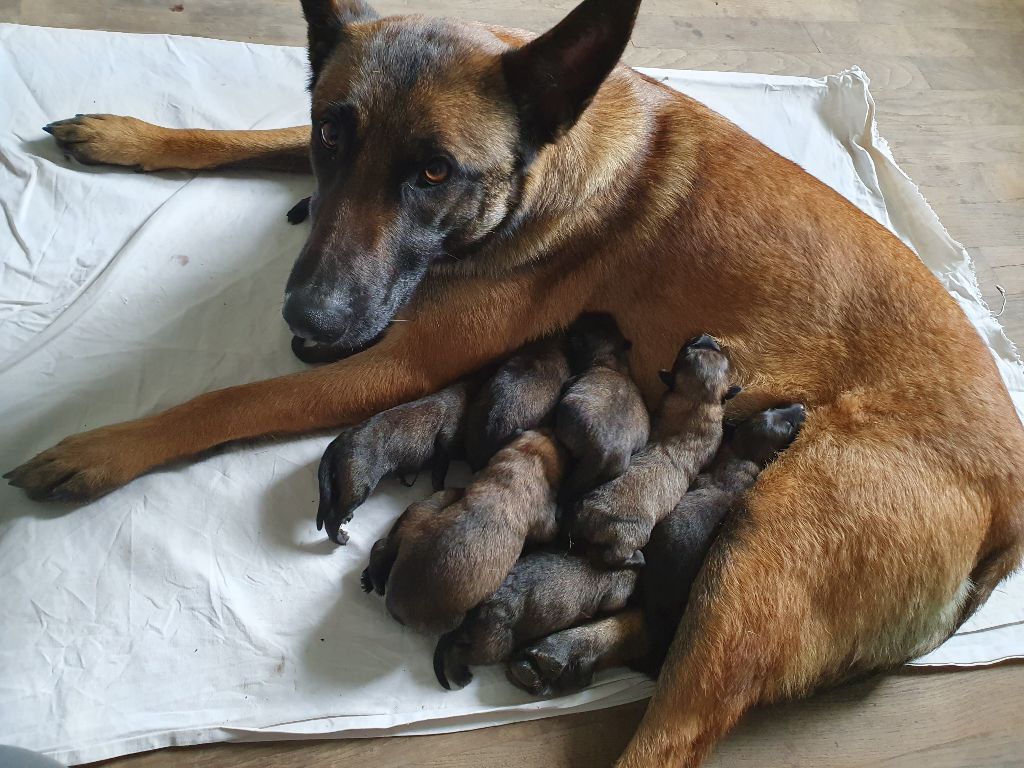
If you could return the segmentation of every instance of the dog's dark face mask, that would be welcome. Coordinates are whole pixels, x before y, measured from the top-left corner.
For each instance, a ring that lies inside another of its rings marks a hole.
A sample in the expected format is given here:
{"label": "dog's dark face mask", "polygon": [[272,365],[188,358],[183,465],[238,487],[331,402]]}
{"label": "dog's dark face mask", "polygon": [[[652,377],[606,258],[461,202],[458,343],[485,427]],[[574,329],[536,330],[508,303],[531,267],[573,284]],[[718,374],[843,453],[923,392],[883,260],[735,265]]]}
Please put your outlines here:
{"label": "dog's dark face mask", "polygon": [[317,186],[310,205],[312,230],[287,282],[283,316],[296,336],[342,349],[359,349],[377,338],[411,297],[434,264],[468,259],[489,241],[514,231],[530,163],[538,151],[574,124],[625,47],[638,3],[627,0],[587,0],[554,30],[514,52],[496,34],[476,25],[414,17],[379,19],[359,0],[302,0],[309,28],[309,52],[312,71],[311,156]]}

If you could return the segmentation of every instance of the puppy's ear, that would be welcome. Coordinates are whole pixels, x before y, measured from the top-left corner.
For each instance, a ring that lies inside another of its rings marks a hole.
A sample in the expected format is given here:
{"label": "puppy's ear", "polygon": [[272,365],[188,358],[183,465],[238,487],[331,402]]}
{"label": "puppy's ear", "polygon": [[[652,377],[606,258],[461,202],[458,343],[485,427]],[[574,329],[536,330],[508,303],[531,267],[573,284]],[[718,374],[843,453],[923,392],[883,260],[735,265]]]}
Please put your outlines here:
{"label": "puppy's ear", "polygon": [[368,20],[377,18],[376,12],[362,0],[300,0],[307,24],[308,44],[308,54],[311,67],[310,89],[314,85],[325,62],[342,37],[344,26],[351,22]]}
{"label": "puppy's ear", "polygon": [[524,46],[503,55],[502,64],[509,92],[517,107],[525,142],[534,151],[551,142],[574,125],[622,54],[631,34],[641,0],[585,0],[551,30]]}
{"label": "puppy's ear", "polygon": [[723,397],[723,402],[734,398],[743,391],[741,385],[731,385]]}
{"label": "puppy's ear", "polygon": [[670,391],[673,390],[675,383],[675,378],[671,371],[663,369],[658,372],[659,377],[663,383]]}

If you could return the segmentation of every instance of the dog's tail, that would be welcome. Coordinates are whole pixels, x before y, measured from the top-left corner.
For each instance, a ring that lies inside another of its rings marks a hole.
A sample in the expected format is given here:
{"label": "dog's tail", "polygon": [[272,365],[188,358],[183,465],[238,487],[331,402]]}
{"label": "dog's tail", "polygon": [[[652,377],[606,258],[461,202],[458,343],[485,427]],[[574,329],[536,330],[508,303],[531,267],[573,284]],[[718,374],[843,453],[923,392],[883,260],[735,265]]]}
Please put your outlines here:
{"label": "dog's tail", "polygon": [[441,686],[448,690],[462,689],[472,680],[472,674],[468,666],[461,659],[461,645],[458,641],[458,630],[443,634],[437,644],[433,658],[434,671],[437,679]]}

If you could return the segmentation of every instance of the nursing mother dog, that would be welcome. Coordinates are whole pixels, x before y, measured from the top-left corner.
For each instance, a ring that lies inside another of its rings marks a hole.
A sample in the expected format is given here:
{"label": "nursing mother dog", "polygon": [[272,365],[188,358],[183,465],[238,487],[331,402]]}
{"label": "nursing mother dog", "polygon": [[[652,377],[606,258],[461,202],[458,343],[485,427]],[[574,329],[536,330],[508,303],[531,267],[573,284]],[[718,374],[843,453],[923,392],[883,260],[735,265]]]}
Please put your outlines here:
{"label": "nursing mother dog", "polygon": [[120,116],[82,116],[47,127],[67,151],[84,162],[158,168],[311,167],[316,177],[311,233],[285,289],[284,317],[297,336],[355,353],[338,362],[291,376],[212,392],[163,413],[70,437],[11,472],[10,480],[35,498],[82,501],[107,493],[153,468],[237,439],[341,426],[437,389],[588,311],[611,312],[634,343],[629,361],[649,404],[660,392],[657,371],[671,361],[683,341],[705,330],[721,340],[745,389],[730,408],[735,416],[798,400],[809,406],[803,433],[757,482],[746,509],[709,555],[643,721],[621,759],[621,766],[695,766],[748,706],[809,693],[854,675],[898,665],[937,646],[970,616],[1020,560],[1024,538],[1023,431],[987,349],[958,307],[908,248],[842,197],[699,103],[618,64],[638,9],[639,0],[587,0],[540,38],[512,30],[413,16],[380,19],[359,0],[304,0],[312,75],[311,125],[287,130],[229,132],[170,130]]}

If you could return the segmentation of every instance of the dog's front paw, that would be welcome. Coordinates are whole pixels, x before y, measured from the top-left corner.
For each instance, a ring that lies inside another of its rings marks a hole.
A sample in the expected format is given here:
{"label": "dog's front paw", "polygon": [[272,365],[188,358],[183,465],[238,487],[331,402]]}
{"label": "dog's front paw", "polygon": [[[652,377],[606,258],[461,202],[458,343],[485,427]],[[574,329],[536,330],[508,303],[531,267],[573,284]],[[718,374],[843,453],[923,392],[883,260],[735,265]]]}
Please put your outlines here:
{"label": "dog's front paw", "polygon": [[83,502],[92,500],[118,488],[161,462],[158,441],[150,441],[146,432],[130,423],[99,429],[69,437],[4,475],[10,485],[24,489],[30,498],[37,501]]}
{"label": "dog's front paw", "polygon": [[42,129],[53,135],[60,149],[68,156],[88,165],[105,164],[133,167],[141,170],[150,171],[168,167],[159,160],[161,144],[160,133],[163,129],[135,118],[105,114],[79,114],[74,117],[50,123]]}

